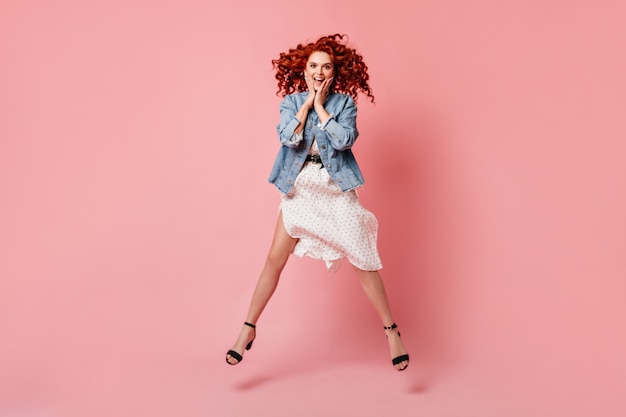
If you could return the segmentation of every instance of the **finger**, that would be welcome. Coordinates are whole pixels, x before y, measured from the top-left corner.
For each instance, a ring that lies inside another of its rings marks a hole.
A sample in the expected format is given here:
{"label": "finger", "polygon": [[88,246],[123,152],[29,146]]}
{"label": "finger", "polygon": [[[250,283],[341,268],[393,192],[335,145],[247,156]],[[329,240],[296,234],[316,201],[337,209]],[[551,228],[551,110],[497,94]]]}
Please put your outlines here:
{"label": "finger", "polygon": [[314,87],[310,78],[311,77],[305,76],[305,80],[307,87],[309,91],[310,92],[314,92]]}
{"label": "finger", "polygon": [[324,81],[323,90],[326,92],[328,92],[332,83],[332,78],[331,78]]}

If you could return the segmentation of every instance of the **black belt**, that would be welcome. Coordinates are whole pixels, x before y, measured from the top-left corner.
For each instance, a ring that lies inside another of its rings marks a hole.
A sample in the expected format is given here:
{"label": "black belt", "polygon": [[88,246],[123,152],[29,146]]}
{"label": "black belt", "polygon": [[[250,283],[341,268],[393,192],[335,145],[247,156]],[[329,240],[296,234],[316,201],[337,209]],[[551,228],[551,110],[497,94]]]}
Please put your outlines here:
{"label": "black belt", "polygon": [[305,161],[308,162],[318,163],[322,165],[323,168],[323,163],[319,154],[312,155],[308,154],[306,157]]}

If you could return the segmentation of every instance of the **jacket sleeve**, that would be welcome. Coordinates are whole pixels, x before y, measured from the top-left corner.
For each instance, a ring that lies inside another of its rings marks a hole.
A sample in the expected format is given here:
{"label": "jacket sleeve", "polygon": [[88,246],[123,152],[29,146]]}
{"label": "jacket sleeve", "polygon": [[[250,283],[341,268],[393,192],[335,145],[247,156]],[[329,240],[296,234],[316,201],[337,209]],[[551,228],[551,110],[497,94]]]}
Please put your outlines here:
{"label": "jacket sleeve", "polygon": [[288,95],[280,102],[280,120],[277,127],[280,143],[285,146],[292,148],[297,147],[303,138],[303,134],[296,134],[295,130],[300,123],[296,116],[297,110],[294,101]]}
{"label": "jacket sleeve", "polygon": [[333,113],[322,129],[327,135],[330,145],[337,150],[342,151],[352,147],[358,136],[358,132],[356,125],[357,107],[353,100],[350,96],[346,96],[346,101],[343,106],[336,115]]}

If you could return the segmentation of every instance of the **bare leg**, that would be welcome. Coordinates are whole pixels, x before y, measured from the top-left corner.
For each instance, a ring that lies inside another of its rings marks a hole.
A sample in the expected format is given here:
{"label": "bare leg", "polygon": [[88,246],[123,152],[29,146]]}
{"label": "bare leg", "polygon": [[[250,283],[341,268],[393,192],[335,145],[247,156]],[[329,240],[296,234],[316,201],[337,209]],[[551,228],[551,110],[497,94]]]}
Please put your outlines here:
{"label": "bare leg", "polygon": [[[387,327],[391,326],[394,322],[382,279],[378,271],[365,271],[355,267],[356,272],[359,277],[361,284],[368,299],[378,314],[384,326]],[[407,353],[400,338],[398,329],[386,330],[391,355],[391,359]],[[408,361],[404,361],[394,366],[400,371],[408,366]]]}
{"label": "bare leg", "polygon": [[[279,215],[271,247],[264,266],[256,285],[245,321],[255,325],[274,292],[277,286],[280,275],[298,239],[293,238],[287,234],[284,225],[281,211]],[[244,325],[242,330],[237,340],[231,349],[238,353],[243,354],[245,347],[255,336],[255,329]],[[227,361],[232,364],[238,364],[237,360],[227,354],[226,357]]]}

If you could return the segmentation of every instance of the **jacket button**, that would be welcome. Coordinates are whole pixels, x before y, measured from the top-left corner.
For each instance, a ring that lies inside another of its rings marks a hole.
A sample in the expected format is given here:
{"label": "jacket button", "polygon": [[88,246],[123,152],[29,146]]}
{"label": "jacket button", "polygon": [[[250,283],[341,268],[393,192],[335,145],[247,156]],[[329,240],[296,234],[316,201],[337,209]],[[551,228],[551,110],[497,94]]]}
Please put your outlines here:
{"label": "jacket button", "polygon": [[326,146],[324,145],[321,146],[322,149],[326,149]]}

